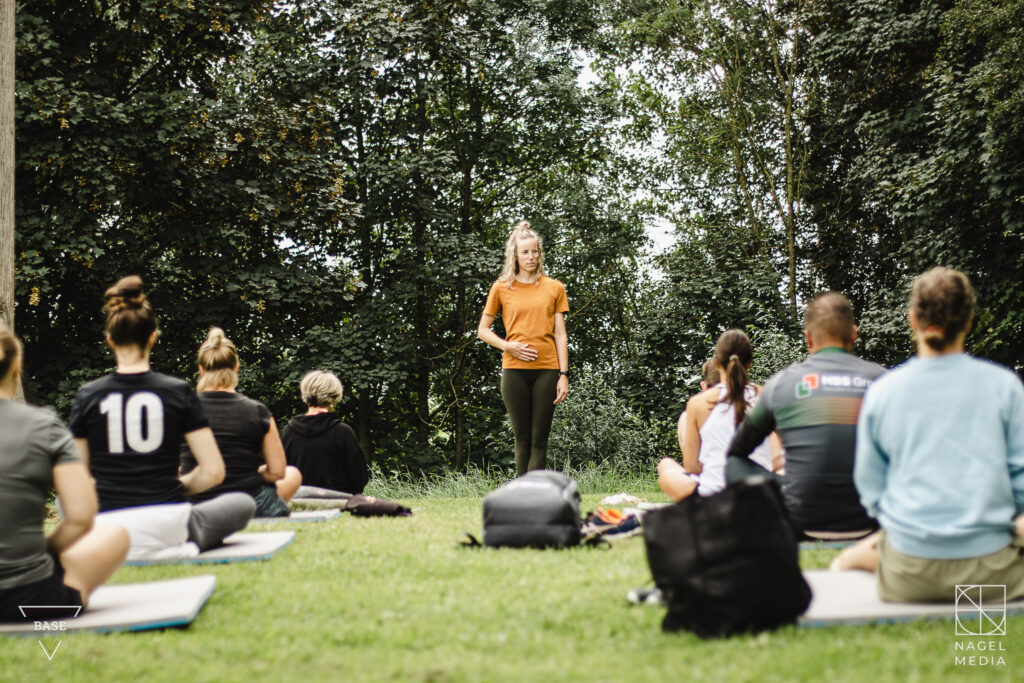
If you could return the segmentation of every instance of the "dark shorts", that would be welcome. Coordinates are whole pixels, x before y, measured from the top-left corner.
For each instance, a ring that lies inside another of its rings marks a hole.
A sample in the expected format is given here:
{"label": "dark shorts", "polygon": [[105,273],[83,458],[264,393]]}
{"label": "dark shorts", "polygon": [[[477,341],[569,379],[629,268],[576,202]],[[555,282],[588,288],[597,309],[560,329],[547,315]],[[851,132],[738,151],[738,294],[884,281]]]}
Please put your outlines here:
{"label": "dark shorts", "polygon": [[265,485],[253,496],[256,506],[256,511],[253,517],[286,517],[290,515],[290,511],[289,506],[278,496],[275,485]]}
{"label": "dark shorts", "polygon": [[[82,602],[80,592],[64,584],[64,571],[59,561],[55,559],[53,572],[50,576],[35,582],[6,589],[0,589],[0,621],[44,620],[57,617],[75,615]],[[24,617],[19,607],[36,607],[36,609],[27,609]]]}

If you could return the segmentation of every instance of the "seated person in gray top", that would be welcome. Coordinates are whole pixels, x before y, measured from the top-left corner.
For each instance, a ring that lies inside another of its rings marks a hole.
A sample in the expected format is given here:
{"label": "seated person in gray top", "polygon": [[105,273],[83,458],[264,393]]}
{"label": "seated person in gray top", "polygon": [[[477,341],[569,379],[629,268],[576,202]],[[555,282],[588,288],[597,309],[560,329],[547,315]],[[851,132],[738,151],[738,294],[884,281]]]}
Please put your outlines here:
{"label": "seated person in gray top", "polygon": [[746,457],[773,430],[778,431],[785,449],[785,473],[780,483],[796,532],[868,532],[878,526],[861,507],[853,481],[853,469],[856,425],[864,393],[874,380],[886,370],[881,366],[858,358],[851,354],[857,331],[850,302],[841,294],[830,292],[815,298],[806,308],[804,333],[810,355],[805,361],[789,366],[766,383],[757,404],[745,417],[728,449],[727,483],[764,471]]}
{"label": "seated person in gray top", "polygon": [[[15,621],[77,615],[79,608],[87,605],[91,593],[109,578],[123,561],[128,550],[129,536],[121,526],[92,527],[98,504],[88,469],[74,445],[70,433],[50,410],[20,404],[13,400],[22,367],[21,346],[5,323],[0,319],[0,502],[0,621]],[[52,486],[62,500],[64,518],[49,535],[43,535],[47,498]],[[26,606],[35,607],[35,611],[21,611]]]}

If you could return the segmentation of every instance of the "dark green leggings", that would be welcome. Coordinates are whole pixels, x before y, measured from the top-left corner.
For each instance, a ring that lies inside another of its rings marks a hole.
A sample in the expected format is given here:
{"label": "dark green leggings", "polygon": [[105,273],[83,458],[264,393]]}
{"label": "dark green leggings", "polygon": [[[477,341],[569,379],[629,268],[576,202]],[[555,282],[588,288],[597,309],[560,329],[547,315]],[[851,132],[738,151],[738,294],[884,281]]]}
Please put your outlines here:
{"label": "dark green leggings", "polygon": [[548,438],[552,421],[559,371],[555,369],[504,369],[502,373],[501,392],[513,428],[515,439],[515,460],[518,476],[529,470],[545,469]]}

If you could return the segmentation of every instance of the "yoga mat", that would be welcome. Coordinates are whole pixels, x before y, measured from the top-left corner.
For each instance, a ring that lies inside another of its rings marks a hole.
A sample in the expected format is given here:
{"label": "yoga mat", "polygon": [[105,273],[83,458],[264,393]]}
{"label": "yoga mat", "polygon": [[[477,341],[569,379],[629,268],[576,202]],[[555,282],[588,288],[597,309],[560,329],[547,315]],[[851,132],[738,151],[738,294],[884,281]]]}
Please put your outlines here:
{"label": "yoga mat", "polygon": [[307,499],[323,499],[346,500],[354,494],[315,486],[301,485],[292,498]]}
{"label": "yoga mat", "polygon": [[804,535],[810,539],[800,543],[801,549],[835,549],[848,547],[861,540],[872,533],[872,529],[847,532],[827,532],[805,531]]}
{"label": "yoga mat", "polygon": [[[812,627],[882,623],[899,623],[923,619],[957,619],[957,629],[963,624],[965,629],[978,629],[979,619],[985,622],[987,628],[993,628],[1003,615],[1024,614],[1024,598],[1006,602],[1004,612],[1002,603],[994,603],[991,607],[982,604],[984,617],[979,617],[979,612],[968,591],[956,604],[952,593],[948,603],[885,603],[877,596],[875,574],[856,570],[837,572],[822,570],[810,570],[803,573],[812,590],[812,601],[806,613],[799,618],[799,626]],[[951,626],[951,636],[955,632]]]}
{"label": "yoga mat", "polygon": [[292,511],[288,517],[268,517],[252,518],[251,523],[297,522],[321,522],[330,520],[340,516],[341,510],[337,508],[332,509],[323,509],[308,511]]}
{"label": "yoga mat", "polygon": [[215,588],[216,578],[212,575],[202,575],[189,578],[128,584],[103,585],[92,594],[89,606],[76,617],[55,618],[33,613],[30,607],[25,611],[30,620],[34,616],[41,621],[62,621],[66,623],[67,631],[36,631],[32,620],[22,623],[0,623],[0,634],[39,637],[60,637],[65,633],[78,631],[85,632],[136,631],[185,626],[195,619]]}
{"label": "yoga mat", "polygon": [[138,560],[125,562],[125,566],[143,566],[163,564],[190,564],[221,563],[266,560],[293,542],[295,531],[276,531],[274,532],[236,533],[224,539],[224,545],[201,553],[197,556],[189,558],[176,558],[163,560]]}
{"label": "yoga mat", "polygon": [[289,504],[294,510],[297,507],[305,507],[319,509],[335,509],[344,506],[348,499],[333,499],[311,498],[293,498]]}

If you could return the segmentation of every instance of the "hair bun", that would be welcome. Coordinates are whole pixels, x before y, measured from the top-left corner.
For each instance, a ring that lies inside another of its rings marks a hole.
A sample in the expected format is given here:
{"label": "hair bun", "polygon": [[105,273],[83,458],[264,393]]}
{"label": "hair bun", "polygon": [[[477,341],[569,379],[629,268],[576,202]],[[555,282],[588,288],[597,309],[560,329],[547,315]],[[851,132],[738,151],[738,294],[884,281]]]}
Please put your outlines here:
{"label": "hair bun", "polygon": [[217,348],[221,346],[226,338],[226,336],[222,328],[221,328],[215,326],[210,328],[208,335],[203,345],[208,347]]}
{"label": "hair bun", "polygon": [[527,220],[520,220],[515,224],[513,229],[514,231],[525,230],[529,230],[531,226],[530,222]]}
{"label": "hair bun", "polygon": [[114,312],[125,309],[135,309],[142,308],[146,302],[143,279],[136,275],[130,275],[122,278],[105,292],[104,297],[105,303],[104,310],[108,312]]}

